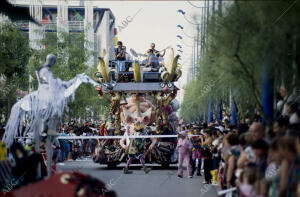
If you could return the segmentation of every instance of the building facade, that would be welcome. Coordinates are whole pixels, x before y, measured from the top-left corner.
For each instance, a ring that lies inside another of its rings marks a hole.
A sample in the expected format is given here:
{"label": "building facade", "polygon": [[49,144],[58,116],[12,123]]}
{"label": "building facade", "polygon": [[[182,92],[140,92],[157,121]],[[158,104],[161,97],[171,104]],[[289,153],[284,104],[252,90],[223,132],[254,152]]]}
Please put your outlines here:
{"label": "building facade", "polygon": [[[114,32],[115,24],[115,19],[110,9],[106,8],[99,8],[93,5],[93,1],[86,1],[52,0],[48,1],[40,0],[14,0],[10,2],[18,6],[28,8],[31,14],[36,20],[41,22],[42,26],[39,26],[33,23],[26,21],[20,21],[16,23],[19,27],[29,39],[29,43],[31,48],[39,50],[45,47],[40,41],[43,39],[47,32],[56,32],[57,34],[58,42],[63,42],[62,37],[62,33],[77,33],[84,32],[85,38],[88,44],[84,44],[86,49],[92,52],[96,52],[98,56],[102,55],[102,51],[105,49],[112,59],[113,56],[115,31]],[[92,54],[87,62],[87,65],[91,66],[95,63],[96,59]]]}

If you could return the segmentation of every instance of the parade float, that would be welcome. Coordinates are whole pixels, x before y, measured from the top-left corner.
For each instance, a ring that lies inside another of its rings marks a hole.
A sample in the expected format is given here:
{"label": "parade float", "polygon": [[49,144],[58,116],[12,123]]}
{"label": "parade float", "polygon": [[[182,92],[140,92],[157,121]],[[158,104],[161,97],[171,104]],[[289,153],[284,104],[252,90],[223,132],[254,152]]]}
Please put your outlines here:
{"label": "parade float", "polygon": [[[181,70],[178,64],[179,55],[175,56],[173,49],[170,49],[169,56],[165,64],[161,62],[158,69],[146,69],[146,64],[142,61],[137,60],[131,61],[110,61],[108,56],[104,51],[102,57],[99,57],[99,63],[94,78],[101,84],[96,89],[98,92],[100,99],[108,99],[110,103],[110,110],[108,119],[114,123],[114,131],[113,135],[117,136],[124,135],[128,136],[134,135],[135,125],[142,125],[143,134],[148,136],[148,140],[144,140],[146,161],[153,162],[166,166],[172,163],[176,163],[178,158],[174,157],[175,146],[175,138],[155,138],[156,143],[153,149],[147,149],[151,143],[149,139],[149,135],[169,135],[174,134],[178,121],[176,113],[179,107],[179,102],[175,99],[178,89],[174,84],[181,76]],[[94,162],[111,166],[115,166],[126,160],[126,153],[119,144],[119,139],[103,139],[100,144],[95,150],[93,158]],[[119,68],[120,65],[125,65],[126,69],[121,72]],[[109,132],[102,132],[103,136]],[[102,126],[103,131],[106,126]]]}

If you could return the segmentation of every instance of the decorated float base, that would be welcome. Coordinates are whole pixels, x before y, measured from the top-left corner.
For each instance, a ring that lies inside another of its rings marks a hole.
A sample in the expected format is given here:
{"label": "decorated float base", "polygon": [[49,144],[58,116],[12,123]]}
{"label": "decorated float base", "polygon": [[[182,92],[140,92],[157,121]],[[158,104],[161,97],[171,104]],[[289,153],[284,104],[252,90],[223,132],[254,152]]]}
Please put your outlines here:
{"label": "decorated float base", "polygon": [[[144,154],[145,156],[145,162],[148,163],[155,163],[159,164],[164,167],[166,167],[170,165],[171,164],[176,164],[178,160],[177,153],[175,150],[176,146],[176,144],[172,142],[160,142],[155,145],[151,151],[146,150]],[[127,156],[121,146],[110,147],[106,147],[102,148],[101,146],[97,146],[95,150],[95,152],[93,156],[93,161],[96,163],[107,165],[107,167],[112,168],[113,168],[122,163],[126,162]],[[138,159],[134,160],[133,159],[133,163],[139,163]]]}

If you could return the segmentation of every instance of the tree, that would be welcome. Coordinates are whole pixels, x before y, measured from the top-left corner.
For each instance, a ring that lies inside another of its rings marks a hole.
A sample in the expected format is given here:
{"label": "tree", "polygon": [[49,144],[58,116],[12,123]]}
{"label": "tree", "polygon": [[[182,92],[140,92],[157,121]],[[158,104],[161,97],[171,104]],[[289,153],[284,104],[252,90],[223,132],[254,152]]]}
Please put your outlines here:
{"label": "tree", "polygon": [[[253,114],[254,110],[248,110],[257,108],[263,114],[261,100],[263,66],[265,61],[267,51],[271,62],[271,73],[267,74],[274,74],[274,87],[279,87],[283,82],[290,92],[297,90],[300,86],[299,73],[300,75],[300,60],[299,55],[300,49],[299,45],[300,41],[298,34],[300,26],[297,21],[300,16],[299,10],[300,6],[298,3],[291,7],[288,1],[264,2],[242,2],[236,1],[231,3],[224,3],[222,14],[213,14],[209,17],[206,30],[208,36],[204,46],[204,55],[199,58],[198,71],[195,82],[188,84],[185,93],[183,105],[181,108],[181,115],[186,120],[191,120],[195,117],[199,117],[202,113],[208,109],[208,97],[212,97],[215,102],[219,97],[223,102],[225,110],[229,111],[229,96],[233,95],[238,111],[238,116],[240,120],[249,114]],[[207,84],[211,84],[213,80],[214,88],[207,89]],[[284,11],[283,9],[290,7],[289,10]]]}
{"label": "tree", "polygon": [[[31,53],[27,40],[14,24],[8,22],[1,24],[0,31],[0,67],[1,84],[2,105],[0,114],[5,114],[6,120],[9,115],[12,105],[16,101],[17,91],[18,90],[26,88],[27,84],[23,83],[25,78],[27,77],[26,72],[26,66]],[[6,103],[6,105],[2,104]]]}

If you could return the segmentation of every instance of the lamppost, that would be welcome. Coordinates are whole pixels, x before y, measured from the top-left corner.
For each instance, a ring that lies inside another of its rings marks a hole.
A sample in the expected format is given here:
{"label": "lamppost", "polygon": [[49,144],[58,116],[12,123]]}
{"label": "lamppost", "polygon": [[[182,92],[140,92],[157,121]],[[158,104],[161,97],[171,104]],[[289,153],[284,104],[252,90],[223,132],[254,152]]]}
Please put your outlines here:
{"label": "lamppost", "polygon": [[187,13],[185,12],[181,9],[179,9],[178,12],[182,14],[187,22],[193,25],[202,25],[197,23],[192,22],[188,19],[187,18],[185,14]]}
{"label": "lamppost", "polygon": [[182,40],[184,38],[180,35],[175,36]]}
{"label": "lamppost", "polygon": [[[192,55],[193,53],[192,58],[193,56],[192,60],[192,64],[191,71],[189,74],[190,74],[192,79],[194,79],[195,75],[196,77],[195,72],[196,62],[198,61],[198,57],[197,57],[196,56],[196,52],[195,39],[194,42],[194,46],[188,45],[183,41],[183,37],[180,35],[175,36],[180,39],[184,45],[185,45],[192,48]],[[197,59],[196,61],[196,57]]]}
{"label": "lamppost", "polygon": [[182,25],[177,25],[178,28],[181,29],[181,30],[185,36],[190,37],[188,38],[194,39],[194,37],[187,34],[185,32],[183,29],[184,29]]}
{"label": "lamppost", "polygon": [[188,47],[195,47],[187,44],[183,41],[183,37],[180,35],[176,35],[176,37],[180,39],[183,44]]}
{"label": "lamppost", "polygon": [[[201,23],[200,24],[192,22],[186,18],[186,12],[181,9],[178,10],[178,13],[181,13],[184,17],[187,22],[193,25],[197,25],[197,35],[196,39],[193,37],[186,34],[183,29],[184,29],[182,25],[177,25],[178,29],[179,27],[187,37],[195,39],[194,40],[195,43],[196,41],[196,45],[197,47],[195,52],[194,50],[194,53],[197,58],[196,63],[198,63],[199,57],[199,43],[200,45],[201,54],[203,55],[204,43],[206,37],[205,34],[205,18],[204,20],[205,14],[205,8],[209,8],[209,3],[207,7],[207,4],[205,0],[205,6],[203,7],[196,7],[202,9]],[[196,66],[194,66],[193,71],[195,74],[196,72]],[[200,37],[201,41],[199,41],[199,30],[200,32]]]}
{"label": "lamppost", "polygon": [[[192,49],[197,51],[195,52],[194,50],[194,55],[196,56],[194,60],[196,65],[197,65],[199,58],[199,53],[198,55],[199,47],[198,49],[199,45],[199,26],[197,26],[197,36],[196,38],[188,35],[188,34],[185,33],[183,29],[185,28],[183,26],[179,24],[179,25],[176,26],[180,29],[181,29],[181,30],[184,34],[186,36],[192,39],[193,39],[194,42],[196,42],[196,49]],[[193,64],[194,65],[192,69],[192,73],[196,73],[196,68],[198,67]],[[181,10],[180,12],[183,13],[181,12],[186,13]]]}

